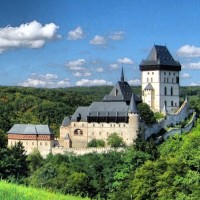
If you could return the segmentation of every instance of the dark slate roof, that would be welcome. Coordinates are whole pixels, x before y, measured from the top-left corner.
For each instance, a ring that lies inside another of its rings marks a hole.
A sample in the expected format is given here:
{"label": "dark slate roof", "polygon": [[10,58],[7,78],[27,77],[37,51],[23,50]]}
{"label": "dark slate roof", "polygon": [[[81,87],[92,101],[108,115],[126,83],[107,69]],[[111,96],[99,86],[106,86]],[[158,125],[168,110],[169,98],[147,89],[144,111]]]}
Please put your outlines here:
{"label": "dark slate roof", "polygon": [[86,122],[87,121],[88,111],[88,107],[78,107],[73,115],[72,114],[71,121],[82,121]]}
{"label": "dark slate roof", "polygon": [[129,112],[132,113],[138,113],[138,112],[135,100],[134,96],[132,93],[131,100],[129,107]]}
{"label": "dark slate roof", "polygon": [[129,101],[130,103],[132,92],[132,90],[130,86],[127,82],[118,81],[118,82],[114,87],[109,94],[104,97],[103,101]]}
{"label": "dark slate roof", "polygon": [[49,135],[53,134],[50,129],[48,125],[40,125],[24,124],[16,124],[6,133],[11,134],[31,134],[35,135],[38,134],[38,135],[42,134]]}
{"label": "dark slate roof", "polygon": [[67,115],[67,118],[66,116],[62,122],[62,125],[60,126],[68,126],[70,123],[70,119]]}
{"label": "dark slate roof", "polygon": [[93,102],[89,107],[89,116],[127,116],[128,111],[128,107],[126,103],[127,102]]}
{"label": "dark slate roof", "polygon": [[145,86],[144,90],[154,90],[154,89],[151,83],[148,83],[146,87]]}
{"label": "dark slate roof", "polygon": [[[174,59],[168,50],[166,46],[154,45],[154,46],[148,56],[146,60],[142,60],[142,61],[140,64],[140,69],[141,71],[145,70],[156,70],[160,69],[167,70],[172,70],[179,71],[181,70],[181,66],[179,62],[174,60]],[[149,69],[150,66],[154,66],[154,68],[150,67],[152,68]],[[159,65],[162,68],[158,68]]]}

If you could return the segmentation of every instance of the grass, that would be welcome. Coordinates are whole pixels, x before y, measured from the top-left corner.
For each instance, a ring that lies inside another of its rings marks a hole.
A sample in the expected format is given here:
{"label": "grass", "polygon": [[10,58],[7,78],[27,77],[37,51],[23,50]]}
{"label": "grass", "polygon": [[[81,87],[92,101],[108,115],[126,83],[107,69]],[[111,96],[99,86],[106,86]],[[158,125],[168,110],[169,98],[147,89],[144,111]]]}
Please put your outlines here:
{"label": "grass", "polygon": [[75,197],[75,196],[59,194],[60,193],[53,193],[45,191],[45,190],[28,187],[23,186],[19,186],[15,184],[4,182],[6,181],[0,181],[0,200],[90,200],[87,198]]}

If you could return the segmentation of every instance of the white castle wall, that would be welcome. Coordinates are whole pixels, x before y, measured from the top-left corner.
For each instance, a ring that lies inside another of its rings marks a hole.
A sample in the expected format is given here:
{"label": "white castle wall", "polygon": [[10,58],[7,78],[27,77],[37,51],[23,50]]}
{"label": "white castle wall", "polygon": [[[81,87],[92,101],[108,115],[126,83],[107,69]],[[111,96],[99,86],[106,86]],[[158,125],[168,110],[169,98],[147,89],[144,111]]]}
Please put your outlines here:
{"label": "white castle wall", "polygon": [[151,135],[156,134],[163,128],[165,128],[170,125],[170,126],[174,126],[174,125],[178,124],[186,119],[194,110],[189,110],[189,103],[186,99],[178,111],[174,114],[169,114],[165,117],[167,118],[162,120],[161,121],[154,124],[150,127],[145,126],[145,137],[146,139],[151,136]]}
{"label": "white castle wall", "polygon": [[107,147],[103,148],[105,147],[99,148],[92,147],[88,148],[52,148],[52,153],[53,155],[58,154],[65,154],[70,153],[78,155],[82,155],[92,153],[107,153],[111,151],[118,151],[116,152],[122,151],[125,149],[123,148],[115,148]]}

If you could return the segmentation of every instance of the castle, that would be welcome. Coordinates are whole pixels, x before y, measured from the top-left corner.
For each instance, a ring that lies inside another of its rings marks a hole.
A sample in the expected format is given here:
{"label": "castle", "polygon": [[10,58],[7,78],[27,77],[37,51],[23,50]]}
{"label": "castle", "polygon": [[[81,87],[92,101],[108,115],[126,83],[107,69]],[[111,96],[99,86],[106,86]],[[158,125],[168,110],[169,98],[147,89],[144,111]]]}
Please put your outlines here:
{"label": "castle", "polygon": [[[69,148],[74,147],[78,148],[83,147],[87,147],[87,144],[93,139],[100,139],[106,141],[108,136],[114,132],[118,133],[123,139],[127,145],[132,144],[134,139],[136,139],[140,125],[140,121],[139,114],[137,110],[137,104],[141,101],[139,97],[132,93],[132,90],[128,83],[124,80],[124,74],[122,68],[121,78],[109,94],[105,96],[101,102],[94,102],[88,107],[78,107],[74,114],[70,117],[65,117],[60,128],[60,138],[59,143],[61,146]],[[152,49],[146,60],[143,60],[140,65],[140,68],[142,76],[142,99],[144,103],[147,103],[154,112],[161,112],[166,115],[168,113],[175,113],[179,108],[179,71],[181,70],[181,66],[179,62],[175,61],[166,46],[161,46],[155,45]]]}
{"label": "castle", "polygon": [[86,147],[88,143],[93,139],[100,139],[106,141],[107,137],[111,134],[115,132],[119,134],[123,138],[127,145],[130,145],[137,136],[139,129],[139,117],[137,109],[137,105],[140,101],[139,97],[132,93],[132,90],[128,83],[124,79],[124,74],[122,68],[121,80],[117,83],[109,94],[105,96],[101,102],[93,102],[90,106],[86,107],[78,107],[74,114],[70,118],[66,116],[60,128],[60,135],[59,144],[64,147],[70,148],[71,147],[75,148]]}
{"label": "castle", "polygon": [[[166,118],[150,127],[146,127],[145,136],[146,138],[155,133],[158,133],[163,127],[167,127],[169,125],[175,125],[186,119],[191,112],[189,110],[189,106],[187,98],[181,106],[179,104],[179,73],[181,70],[181,64],[173,58],[166,46],[155,45],[150,52],[146,60],[142,60],[139,67],[141,72],[142,80],[142,99],[133,93],[131,88],[127,81],[125,81],[123,69],[122,67],[120,82],[119,80],[109,94],[104,97],[101,102],[94,102],[90,105],[86,107],[79,106],[72,116],[65,117],[60,127],[60,137],[58,140],[54,140],[54,136],[46,126],[44,130],[41,125],[14,125],[8,133],[8,145],[11,146],[15,142],[22,141],[28,152],[32,151],[34,147],[40,150],[41,154],[46,155],[50,152],[58,153],[62,153],[71,149],[84,149],[92,139],[98,139],[103,140],[106,142],[109,135],[115,132],[121,137],[127,145],[131,145],[137,137],[140,127],[145,125],[140,123],[140,116],[137,109],[137,105],[142,102],[147,103],[154,112],[162,112]],[[192,128],[193,121],[187,129],[188,131]],[[56,152],[56,148],[62,149]]]}

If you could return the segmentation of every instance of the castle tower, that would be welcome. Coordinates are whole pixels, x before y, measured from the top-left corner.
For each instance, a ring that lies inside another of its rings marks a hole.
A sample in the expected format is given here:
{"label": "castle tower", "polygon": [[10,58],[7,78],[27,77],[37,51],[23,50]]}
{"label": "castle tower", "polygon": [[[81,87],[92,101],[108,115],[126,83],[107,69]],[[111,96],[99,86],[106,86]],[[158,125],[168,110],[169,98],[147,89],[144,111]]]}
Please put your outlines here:
{"label": "castle tower", "polygon": [[155,45],[152,49],[148,56],[146,60],[142,60],[140,64],[140,70],[142,74],[142,99],[144,103],[147,103],[154,112],[162,112],[164,108],[170,113],[174,113],[179,107],[179,71],[181,71],[181,66],[179,62],[174,60],[174,59],[168,50],[166,46]]}
{"label": "castle tower", "polygon": [[127,143],[128,145],[132,144],[133,141],[137,138],[139,131],[139,124],[140,126],[139,119],[139,115],[136,104],[134,94],[132,94],[130,103],[128,112],[129,122],[129,128],[128,135],[129,139]]}

